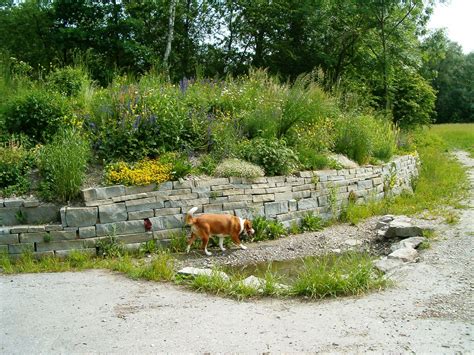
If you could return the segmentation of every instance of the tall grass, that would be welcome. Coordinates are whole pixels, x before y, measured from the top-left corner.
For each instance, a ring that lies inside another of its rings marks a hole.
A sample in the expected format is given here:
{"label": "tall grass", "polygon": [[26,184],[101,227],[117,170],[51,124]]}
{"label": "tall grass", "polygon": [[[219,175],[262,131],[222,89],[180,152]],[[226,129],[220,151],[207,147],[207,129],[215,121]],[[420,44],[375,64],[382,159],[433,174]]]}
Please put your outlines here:
{"label": "tall grass", "polygon": [[48,199],[58,200],[64,202],[71,200],[78,196],[82,184],[84,179],[88,161],[91,154],[88,140],[84,139],[75,129],[62,129],[56,135],[51,143],[44,146],[39,155],[39,165],[43,180],[43,194]]}

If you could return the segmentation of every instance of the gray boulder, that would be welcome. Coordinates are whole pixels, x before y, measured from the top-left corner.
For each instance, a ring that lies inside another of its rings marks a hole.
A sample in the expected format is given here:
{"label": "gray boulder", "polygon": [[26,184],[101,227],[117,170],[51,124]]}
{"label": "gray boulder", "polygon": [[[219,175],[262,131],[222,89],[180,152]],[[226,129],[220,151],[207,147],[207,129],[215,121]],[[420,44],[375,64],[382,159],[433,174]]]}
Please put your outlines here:
{"label": "gray boulder", "polygon": [[418,256],[418,252],[414,249],[410,247],[406,247],[406,248],[397,249],[397,250],[388,255],[388,259],[396,259],[400,260],[404,262],[413,262],[417,260]]}
{"label": "gray boulder", "polygon": [[426,240],[426,238],[424,237],[409,237],[411,238],[404,239],[399,242],[393,244],[390,249],[393,252],[399,249],[406,248],[411,248],[416,249],[420,244]]}
{"label": "gray boulder", "polygon": [[405,263],[402,260],[398,259],[389,259],[386,257],[384,257],[374,262],[375,267],[381,271],[385,273],[387,273],[399,267]]}

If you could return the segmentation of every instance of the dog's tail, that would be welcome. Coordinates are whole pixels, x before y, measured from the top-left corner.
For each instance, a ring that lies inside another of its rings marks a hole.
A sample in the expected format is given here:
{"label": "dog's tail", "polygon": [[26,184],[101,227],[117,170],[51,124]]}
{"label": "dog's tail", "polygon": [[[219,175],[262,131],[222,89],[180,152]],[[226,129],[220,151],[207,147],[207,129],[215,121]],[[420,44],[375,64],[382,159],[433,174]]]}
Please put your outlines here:
{"label": "dog's tail", "polygon": [[190,225],[194,223],[193,218],[193,213],[197,211],[198,207],[193,207],[186,213],[185,220],[185,224]]}

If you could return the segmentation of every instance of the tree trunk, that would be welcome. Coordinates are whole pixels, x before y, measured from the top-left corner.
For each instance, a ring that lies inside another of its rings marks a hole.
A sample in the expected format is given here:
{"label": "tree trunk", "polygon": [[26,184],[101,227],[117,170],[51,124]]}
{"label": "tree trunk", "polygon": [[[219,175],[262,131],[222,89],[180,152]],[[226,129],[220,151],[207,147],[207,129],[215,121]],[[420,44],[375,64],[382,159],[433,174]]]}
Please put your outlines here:
{"label": "tree trunk", "polygon": [[169,79],[169,64],[168,62],[171,51],[171,47],[174,36],[174,27],[176,8],[178,0],[171,0],[170,3],[169,14],[168,33],[166,49],[164,55],[163,62],[163,66],[167,76],[168,76]]}

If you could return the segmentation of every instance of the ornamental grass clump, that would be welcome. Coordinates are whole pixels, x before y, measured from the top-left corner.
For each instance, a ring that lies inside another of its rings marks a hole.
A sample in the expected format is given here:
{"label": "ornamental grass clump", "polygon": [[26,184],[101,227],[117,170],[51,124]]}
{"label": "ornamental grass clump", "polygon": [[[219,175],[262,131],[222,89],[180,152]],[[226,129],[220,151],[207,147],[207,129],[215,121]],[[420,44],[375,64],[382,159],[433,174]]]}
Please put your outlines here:
{"label": "ornamental grass clump", "polygon": [[172,176],[172,164],[168,163],[162,163],[157,160],[145,158],[134,164],[129,164],[123,161],[110,164],[105,168],[105,183],[110,184],[139,185],[146,185],[154,183],[158,184],[170,180]]}
{"label": "ornamental grass clump", "polygon": [[226,159],[217,166],[215,170],[214,175],[218,177],[238,177],[251,178],[262,177],[264,176],[264,172],[262,168],[256,165],[242,160],[236,159]]}

